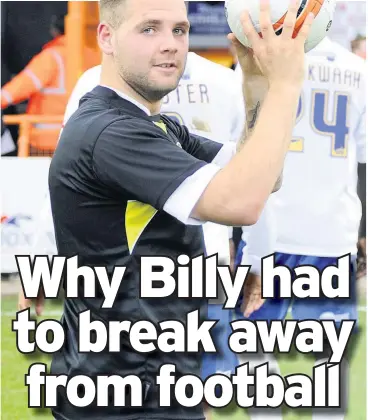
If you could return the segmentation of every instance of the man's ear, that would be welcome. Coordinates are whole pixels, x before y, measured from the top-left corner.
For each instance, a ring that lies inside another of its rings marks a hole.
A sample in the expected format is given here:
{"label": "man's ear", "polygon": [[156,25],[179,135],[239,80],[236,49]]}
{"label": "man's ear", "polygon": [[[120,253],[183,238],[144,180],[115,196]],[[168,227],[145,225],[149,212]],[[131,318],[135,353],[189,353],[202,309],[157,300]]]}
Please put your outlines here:
{"label": "man's ear", "polygon": [[112,55],[113,53],[113,38],[114,34],[113,30],[109,24],[105,22],[101,22],[98,26],[97,30],[97,34],[98,44],[102,52],[107,55]]}

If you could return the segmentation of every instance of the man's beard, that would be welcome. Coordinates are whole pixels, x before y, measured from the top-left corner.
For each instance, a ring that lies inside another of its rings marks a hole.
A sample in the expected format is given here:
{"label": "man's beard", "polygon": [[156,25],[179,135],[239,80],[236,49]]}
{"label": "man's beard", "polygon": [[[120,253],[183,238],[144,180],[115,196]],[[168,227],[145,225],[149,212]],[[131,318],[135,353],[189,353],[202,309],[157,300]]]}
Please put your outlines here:
{"label": "man's beard", "polygon": [[122,79],[134,90],[141,96],[150,103],[154,103],[162,100],[168,94],[176,89],[179,83],[182,74],[178,75],[176,82],[171,84],[171,86],[159,86],[153,82],[149,81],[149,79],[144,74],[144,76],[131,73],[121,68],[120,69],[119,74]]}

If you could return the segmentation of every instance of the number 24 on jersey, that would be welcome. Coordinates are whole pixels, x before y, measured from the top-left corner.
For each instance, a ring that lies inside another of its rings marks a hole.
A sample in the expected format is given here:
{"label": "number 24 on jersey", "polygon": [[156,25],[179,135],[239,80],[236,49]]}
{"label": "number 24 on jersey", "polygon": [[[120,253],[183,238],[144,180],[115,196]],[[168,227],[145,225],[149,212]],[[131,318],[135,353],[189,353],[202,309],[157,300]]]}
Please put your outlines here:
{"label": "number 24 on jersey", "polygon": [[[312,129],[316,134],[329,137],[331,141],[331,156],[346,158],[347,153],[349,133],[348,118],[349,96],[347,93],[339,92],[332,93],[326,90],[312,90],[311,103],[310,122]],[[307,146],[304,136],[300,138],[296,132],[290,146],[289,151],[294,152],[303,152]],[[299,123],[305,114],[305,107],[303,95],[299,99],[296,123]],[[331,99],[333,108],[332,120],[328,120],[328,112],[330,107]]]}

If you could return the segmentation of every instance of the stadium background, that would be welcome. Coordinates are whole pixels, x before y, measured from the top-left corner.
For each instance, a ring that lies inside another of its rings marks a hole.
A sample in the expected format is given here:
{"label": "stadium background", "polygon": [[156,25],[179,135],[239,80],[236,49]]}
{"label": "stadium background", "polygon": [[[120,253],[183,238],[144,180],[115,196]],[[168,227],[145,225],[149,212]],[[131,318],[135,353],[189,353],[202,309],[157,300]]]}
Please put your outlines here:
{"label": "stadium background", "polygon": [[[15,315],[19,279],[16,274],[14,255],[53,253],[54,241],[50,221],[45,218],[44,200],[47,190],[47,174],[52,150],[35,149],[29,146],[29,135],[32,124],[42,122],[60,122],[63,115],[34,115],[31,119],[25,116],[27,102],[23,102],[15,107],[6,108],[1,120],[9,127],[13,138],[18,144],[18,148],[2,157],[0,169],[1,189],[1,271],[2,275],[1,322],[1,351],[2,355],[1,372],[1,419],[9,420],[52,419],[47,411],[27,408],[27,389],[24,385],[24,375],[34,361],[49,361],[48,357],[38,353],[28,356],[20,354],[16,348],[15,334],[11,332],[11,321]],[[67,93],[70,94],[76,81],[86,68],[83,52],[86,47],[97,49],[95,41],[95,31],[98,20],[98,2],[30,1],[22,2],[8,1],[1,3],[1,80],[2,86],[23,69],[51,38],[49,28],[52,16],[65,16],[66,41],[68,58],[65,64]],[[200,54],[227,67],[232,67],[235,63],[225,36],[229,31],[223,12],[223,2],[194,2],[189,3],[189,19],[191,23],[190,48]],[[366,332],[366,293],[365,280],[359,283],[360,293],[359,313],[362,333],[355,345],[351,373],[351,393],[348,420],[366,420],[367,389],[366,384],[367,363]],[[349,49],[350,43],[357,35],[366,35],[366,1],[339,1],[330,36]],[[313,361],[295,353],[292,357],[279,357],[283,375],[296,372],[311,374]],[[238,420],[247,418],[243,411],[231,408],[218,413],[215,417]],[[60,303],[48,303],[44,317],[59,317],[61,310]],[[288,411],[284,419],[310,418],[310,412],[304,411]]]}

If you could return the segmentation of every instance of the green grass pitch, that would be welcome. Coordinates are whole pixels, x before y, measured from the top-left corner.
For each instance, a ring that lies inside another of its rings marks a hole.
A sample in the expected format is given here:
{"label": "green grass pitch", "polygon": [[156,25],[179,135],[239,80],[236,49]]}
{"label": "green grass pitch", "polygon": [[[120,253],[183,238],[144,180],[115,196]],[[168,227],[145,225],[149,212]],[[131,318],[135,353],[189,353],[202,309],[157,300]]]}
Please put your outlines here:
{"label": "green grass pitch", "polygon": [[[19,353],[16,348],[15,333],[11,331],[11,322],[15,317],[17,298],[13,297],[2,297],[1,341],[2,360],[1,367],[1,384],[2,388],[1,399],[1,420],[52,420],[49,410],[40,410],[27,408],[28,393],[23,376],[27,373],[29,365],[38,361],[49,362],[49,357],[40,354],[27,356]],[[366,374],[367,370],[366,359],[367,354],[366,341],[366,312],[361,302],[359,314],[360,329],[361,333],[354,346],[350,368],[350,389],[349,410],[346,420],[363,420],[367,419],[366,406],[366,397],[367,393]],[[313,359],[298,355],[284,355],[279,358],[282,375],[296,373],[312,374]],[[212,416],[212,420],[244,420],[249,418],[244,410],[237,409],[223,409]],[[309,411],[285,410],[284,420],[312,419]],[[62,309],[54,304],[48,304],[45,311],[54,314],[54,318],[59,319],[56,314]]]}

